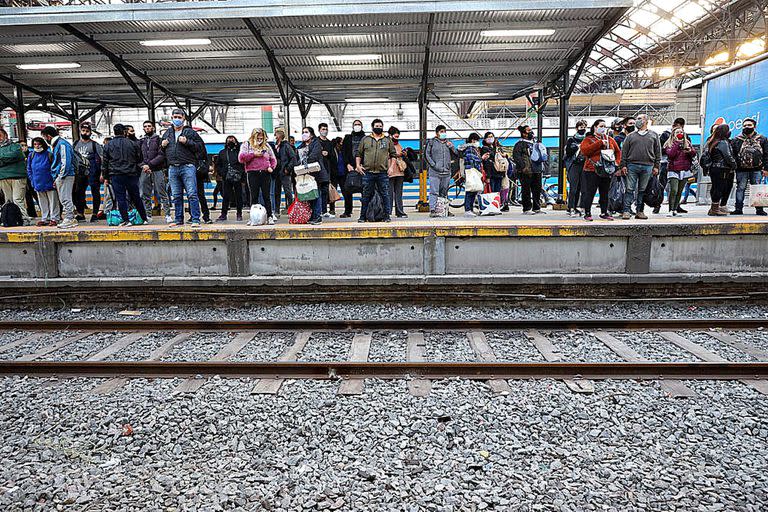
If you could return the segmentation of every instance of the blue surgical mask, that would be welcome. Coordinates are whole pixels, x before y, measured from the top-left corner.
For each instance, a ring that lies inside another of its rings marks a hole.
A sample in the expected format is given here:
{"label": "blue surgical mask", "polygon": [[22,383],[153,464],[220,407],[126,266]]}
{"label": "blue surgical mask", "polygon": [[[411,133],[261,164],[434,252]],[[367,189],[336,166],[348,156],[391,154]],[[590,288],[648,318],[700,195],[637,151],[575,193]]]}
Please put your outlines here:
{"label": "blue surgical mask", "polygon": [[439,138],[439,139],[443,140],[446,139],[447,135],[447,134],[443,132],[438,134]]}
{"label": "blue surgical mask", "polygon": [[181,127],[183,124],[183,119],[172,119],[172,122],[175,127]]}

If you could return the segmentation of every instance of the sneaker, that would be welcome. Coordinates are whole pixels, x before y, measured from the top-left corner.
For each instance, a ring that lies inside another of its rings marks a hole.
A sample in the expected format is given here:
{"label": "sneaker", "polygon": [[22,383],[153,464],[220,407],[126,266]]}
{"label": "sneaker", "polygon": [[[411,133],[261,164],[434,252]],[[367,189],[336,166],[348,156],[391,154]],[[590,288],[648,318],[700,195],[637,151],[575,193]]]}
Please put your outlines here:
{"label": "sneaker", "polygon": [[274,225],[275,223],[275,221],[273,217],[271,217],[267,219],[267,224],[270,225]]}
{"label": "sneaker", "polygon": [[577,216],[581,216],[582,215],[582,211],[579,208],[575,208],[574,211]]}
{"label": "sneaker", "polygon": [[357,222],[359,223],[363,223],[367,222],[366,219],[362,218],[359,218]]}
{"label": "sneaker", "polygon": [[757,208],[756,211],[755,215],[760,216],[768,216],[768,213],[762,208]]}
{"label": "sneaker", "polygon": [[546,212],[541,210],[533,210],[533,214],[535,215],[542,214],[546,214]]}
{"label": "sneaker", "polygon": [[322,223],[322,218],[319,218],[315,219],[310,219],[310,221],[308,223],[312,225],[318,225]]}
{"label": "sneaker", "polygon": [[437,212],[432,211],[429,213],[429,217],[432,218],[436,218],[440,216],[436,213]]}
{"label": "sneaker", "polygon": [[75,216],[75,220],[78,221],[85,221],[86,219],[86,218],[83,214],[79,214],[79,213]]}
{"label": "sneaker", "polygon": [[204,219],[204,223],[207,224],[212,224],[213,222],[209,217],[208,219]]}
{"label": "sneaker", "polygon": [[168,227],[174,228],[175,227],[182,227],[183,225],[183,223],[180,223],[172,222],[168,224]]}
{"label": "sneaker", "polygon": [[166,214],[165,219],[166,224],[170,224],[174,222],[174,220],[172,216],[171,215],[167,215]]}
{"label": "sneaker", "polygon": [[678,207],[676,210],[677,213],[680,214],[684,214],[689,213],[687,212],[689,211],[685,210],[679,206]]}
{"label": "sneaker", "polygon": [[236,219],[236,221],[241,222],[243,221],[243,217],[242,214],[237,214]]}
{"label": "sneaker", "polygon": [[73,227],[74,221],[72,220],[67,219],[59,223],[57,227],[61,229],[66,229],[72,227]]}
{"label": "sneaker", "polygon": [[464,216],[467,217],[477,217],[477,215],[472,211],[465,211]]}
{"label": "sneaker", "polygon": [[147,215],[146,221],[144,223],[148,224],[152,222],[152,217],[151,215]]}
{"label": "sneaker", "polygon": [[103,211],[99,211],[97,215],[97,219],[100,220],[104,220],[106,219],[106,215]]}
{"label": "sneaker", "polygon": [[584,220],[590,222],[594,221],[593,220],[593,217],[589,214],[588,214],[584,216]]}
{"label": "sneaker", "polygon": [[621,218],[624,220],[628,220],[631,219],[631,214],[628,212],[624,212],[621,214]]}
{"label": "sneaker", "polygon": [[336,217],[332,214],[326,212],[322,214],[322,217],[327,219],[334,218]]}
{"label": "sneaker", "polygon": [[192,222],[190,225],[191,228],[200,228],[201,226],[199,222]]}
{"label": "sneaker", "polygon": [[672,211],[670,212],[665,216],[668,217],[672,217],[676,216],[676,212]]}
{"label": "sneaker", "polygon": [[507,205],[505,204],[501,209],[502,212],[509,212],[509,205]]}
{"label": "sneaker", "polygon": [[573,217],[575,216],[575,212],[572,210],[568,209],[567,212],[567,216],[569,217]]}
{"label": "sneaker", "polygon": [[124,221],[117,225],[117,227],[125,228],[123,227],[130,227],[132,224],[128,221]]}
{"label": "sneaker", "polygon": [[643,211],[638,211],[635,216],[635,219],[643,220],[647,220],[648,218],[644,213]]}
{"label": "sneaker", "polygon": [[722,215],[727,215],[731,213],[731,212],[727,206],[721,206],[723,205],[719,206],[719,210],[724,214]]}
{"label": "sneaker", "polygon": [[89,220],[90,223],[96,223],[99,219],[97,214],[92,214]]}
{"label": "sneaker", "polygon": [[653,214],[659,214],[661,206],[658,206],[653,208]]}
{"label": "sneaker", "polygon": [[400,214],[396,214],[397,218],[408,218],[408,215],[404,213]]}
{"label": "sneaker", "polygon": [[614,219],[614,217],[609,214],[605,213],[607,214],[602,214],[598,217],[604,220],[611,221],[615,220]]}
{"label": "sneaker", "polygon": [[223,222],[227,221],[227,216],[223,215],[220,215],[216,220],[216,222]]}
{"label": "sneaker", "polygon": [[339,218],[351,218],[351,214],[344,213],[339,216]]}
{"label": "sneaker", "polygon": [[743,210],[739,209],[736,209],[731,212],[730,211],[730,215],[743,215]]}
{"label": "sneaker", "polygon": [[36,223],[36,226],[41,227],[45,227],[50,225],[49,221],[47,221],[41,220]]}
{"label": "sneaker", "polygon": [[58,225],[58,221],[54,220],[52,220],[47,224],[51,227],[56,227]]}
{"label": "sneaker", "polygon": [[521,212],[525,215],[532,215],[533,213],[533,212],[529,210],[527,211],[526,211]]}
{"label": "sneaker", "polygon": [[383,222],[387,223],[391,223],[392,221],[391,217],[388,217],[384,219]]}

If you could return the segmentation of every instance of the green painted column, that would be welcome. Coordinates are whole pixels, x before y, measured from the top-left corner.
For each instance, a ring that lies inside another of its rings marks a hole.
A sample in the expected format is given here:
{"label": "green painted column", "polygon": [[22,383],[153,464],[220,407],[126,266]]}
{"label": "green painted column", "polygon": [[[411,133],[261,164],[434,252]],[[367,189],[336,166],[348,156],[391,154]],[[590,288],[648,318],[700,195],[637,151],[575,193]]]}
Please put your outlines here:
{"label": "green painted column", "polygon": [[261,124],[266,133],[269,134],[273,133],[274,127],[273,115],[272,106],[261,106],[262,116],[262,122]]}

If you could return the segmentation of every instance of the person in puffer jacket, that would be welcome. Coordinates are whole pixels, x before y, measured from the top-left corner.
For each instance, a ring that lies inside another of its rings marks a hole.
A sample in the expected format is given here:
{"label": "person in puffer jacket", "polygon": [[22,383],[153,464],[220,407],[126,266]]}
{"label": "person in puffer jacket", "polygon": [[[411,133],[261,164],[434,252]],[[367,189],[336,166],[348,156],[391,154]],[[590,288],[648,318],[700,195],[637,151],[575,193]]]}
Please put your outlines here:
{"label": "person in puffer jacket", "polygon": [[[474,169],[483,174],[484,182],[487,178],[483,170],[483,160],[479,153],[480,143],[480,134],[472,132],[468,137],[465,144],[460,145],[458,150],[464,152],[464,162],[465,174],[467,169]],[[476,215],[473,210],[479,192],[473,192],[465,191],[465,200],[464,204],[465,210],[465,216],[470,217],[475,217]]]}
{"label": "person in puffer jacket", "polygon": [[276,156],[267,141],[266,132],[261,128],[254,128],[251,137],[242,143],[239,153],[239,162],[244,164],[250,193],[251,205],[258,204],[261,194],[261,203],[267,211],[267,224],[272,225],[276,222],[273,216],[271,190],[272,181],[271,176],[277,164]]}
{"label": "person in puffer jacket", "polygon": [[32,150],[29,154],[26,165],[28,178],[37,194],[41,212],[41,220],[37,222],[37,226],[57,226],[60,216],[60,208],[58,195],[55,188],[51,168],[53,156],[46,141],[42,137],[37,137],[32,140]]}

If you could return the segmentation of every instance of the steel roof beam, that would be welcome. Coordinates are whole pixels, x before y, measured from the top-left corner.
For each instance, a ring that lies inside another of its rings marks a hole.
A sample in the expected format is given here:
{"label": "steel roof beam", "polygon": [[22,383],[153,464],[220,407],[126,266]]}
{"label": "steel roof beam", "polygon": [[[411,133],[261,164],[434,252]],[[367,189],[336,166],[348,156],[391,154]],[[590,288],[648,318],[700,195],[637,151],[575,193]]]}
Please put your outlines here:
{"label": "steel roof beam", "polygon": [[427,28],[426,42],[425,42],[423,66],[418,101],[421,104],[426,104],[426,102],[430,64],[431,48],[433,33],[435,14],[433,13],[429,15],[429,20]]}
{"label": "steel roof beam", "polygon": [[17,106],[15,101],[6,96],[1,92],[0,93],[0,101],[2,101],[3,105],[3,109],[7,107],[9,107],[13,109],[13,110],[17,110]]}

